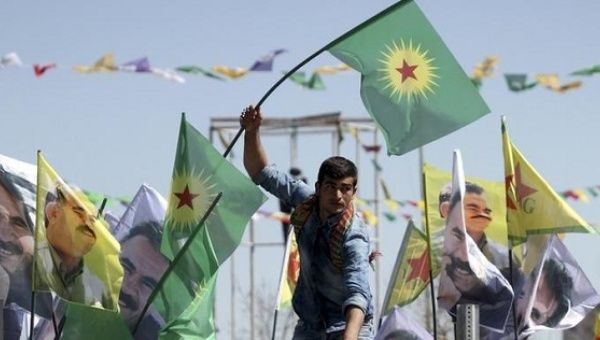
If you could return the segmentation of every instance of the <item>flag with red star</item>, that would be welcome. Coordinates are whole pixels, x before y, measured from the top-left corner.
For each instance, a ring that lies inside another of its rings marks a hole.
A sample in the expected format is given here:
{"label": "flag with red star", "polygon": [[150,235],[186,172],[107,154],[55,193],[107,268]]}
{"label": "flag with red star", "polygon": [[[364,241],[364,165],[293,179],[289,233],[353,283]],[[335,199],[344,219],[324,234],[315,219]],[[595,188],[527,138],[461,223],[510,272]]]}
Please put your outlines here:
{"label": "flag with red star", "polygon": [[[246,176],[220,154],[204,136],[185,120],[185,115],[182,115],[179,135],[161,247],[161,252],[170,259],[174,259],[194,229],[201,228],[192,241],[191,246],[181,255],[180,260],[154,301],[154,305],[166,321],[166,325],[162,330],[161,335],[177,338],[185,333],[187,327],[188,334],[214,335],[214,326],[211,315],[194,311],[204,310],[212,313],[211,307],[214,302],[213,288],[217,271],[220,265],[227,260],[240,243],[247,223],[251,217],[266,199],[261,190]],[[220,192],[222,197],[214,209],[209,213],[204,225],[199,224]]]}
{"label": "flag with red star", "polygon": [[408,0],[398,2],[327,45],[326,49],[334,56],[361,73],[361,97],[367,110],[377,123],[384,135],[387,146],[388,154],[400,155],[444,136],[476,120],[490,111],[487,105],[435,30],[414,1]]}
{"label": "flag with red star", "polygon": [[[409,220],[404,236],[388,286],[382,310],[382,315],[386,315],[394,309],[394,306],[402,306],[410,303],[419,296],[422,291],[426,288],[430,280],[429,273],[429,256],[426,235],[414,225],[413,221]],[[439,272],[439,267],[435,266],[433,272],[434,278]]]}
{"label": "flag with red star", "polygon": [[508,237],[514,247],[526,241],[528,234],[543,234],[572,232],[595,233],[594,229],[573,210],[564,200],[544,179],[526,159],[509,138],[506,124],[503,118],[502,125],[502,133],[504,160],[507,211]]}

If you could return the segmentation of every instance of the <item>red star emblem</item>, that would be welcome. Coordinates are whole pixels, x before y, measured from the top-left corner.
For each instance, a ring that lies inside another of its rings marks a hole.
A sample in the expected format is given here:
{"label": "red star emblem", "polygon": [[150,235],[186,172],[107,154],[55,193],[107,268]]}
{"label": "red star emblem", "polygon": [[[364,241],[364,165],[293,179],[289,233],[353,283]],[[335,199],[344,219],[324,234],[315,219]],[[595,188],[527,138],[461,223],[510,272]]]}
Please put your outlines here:
{"label": "red star emblem", "polygon": [[419,66],[417,65],[409,65],[403,58],[403,64],[401,68],[396,68],[396,70],[400,73],[402,77],[401,81],[403,84],[405,80],[409,78],[413,78],[413,79],[417,80],[416,75],[415,77],[414,70]]}
{"label": "red star emblem", "polygon": [[520,204],[523,200],[523,199],[538,191],[536,189],[528,186],[522,181],[522,176],[521,172],[520,163],[517,163],[516,167],[515,168],[516,190],[517,199]]}
{"label": "red star emblem", "polygon": [[506,194],[506,198],[507,208],[514,210],[518,209],[517,208],[516,205],[512,199],[510,194],[509,194],[512,182],[514,177],[513,175],[508,175],[510,176],[506,176],[505,181]]}
{"label": "red star emblem", "polygon": [[411,268],[411,270],[406,280],[410,281],[419,277],[423,282],[427,282],[429,278],[429,262],[427,250],[426,248],[419,257],[415,258],[408,259],[407,261]]}
{"label": "red star emblem", "polygon": [[179,203],[177,207],[177,209],[178,209],[184,206],[188,206],[189,208],[193,210],[194,209],[192,200],[196,197],[200,195],[194,194],[189,191],[189,188],[187,184],[184,189],[183,192],[173,194],[179,199]]}

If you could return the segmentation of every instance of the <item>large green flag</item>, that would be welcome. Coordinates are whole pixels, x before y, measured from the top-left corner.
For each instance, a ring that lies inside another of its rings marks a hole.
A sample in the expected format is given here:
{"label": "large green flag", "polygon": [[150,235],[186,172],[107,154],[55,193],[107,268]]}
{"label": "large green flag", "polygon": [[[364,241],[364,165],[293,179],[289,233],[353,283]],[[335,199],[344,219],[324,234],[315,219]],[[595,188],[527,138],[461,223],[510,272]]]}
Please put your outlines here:
{"label": "large green flag", "polygon": [[329,52],[342,61],[361,73],[361,97],[366,108],[383,132],[388,148],[388,154],[400,155],[448,134],[472,122],[491,111],[444,43],[418,7],[413,1],[400,1],[327,46]]}
{"label": "large green flag", "polygon": [[595,233],[597,232],[569,206],[552,188],[527,160],[512,142],[509,137],[504,117],[501,125],[504,160],[508,232],[508,238],[513,247],[527,241],[527,236],[533,234],[546,234],[570,232]]}
{"label": "large green flag", "polygon": [[161,248],[161,252],[170,259],[174,258],[188,238],[192,230],[196,228],[218,194],[222,192],[222,196],[216,207],[209,215],[201,230],[194,238],[172,273],[166,280],[154,302],[157,309],[167,323],[161,333],[162,337],[170,338],[178,336],[185,337],[186,332],[203,333],[202,338],[209,338],[214,335],[214,326],[212,322],[213,287],[216,274],[219,267],[232,253],[240,243],[248,220],[266,199],[261,190],[216,150],[207,139],[182,117],[172,180]]}
{"label": "large green flag", "polygon": [[81,339],[92,340],[114,339],[125,340],[132,339],[130,332],[122,317],[117,312],[90,307],[76,303],[68,302],[66,311],[65,324],[60,339],[63,340],[77,340]]}

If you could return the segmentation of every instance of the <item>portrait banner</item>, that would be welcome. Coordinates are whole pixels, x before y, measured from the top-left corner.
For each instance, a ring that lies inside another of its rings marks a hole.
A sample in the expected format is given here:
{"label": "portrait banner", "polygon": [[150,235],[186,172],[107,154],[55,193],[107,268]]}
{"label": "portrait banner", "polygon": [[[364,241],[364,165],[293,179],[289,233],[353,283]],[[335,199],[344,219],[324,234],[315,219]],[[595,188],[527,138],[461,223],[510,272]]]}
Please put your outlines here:
{"label": "portrait banner", "polygon": [[[0,154],[0,313],[4,323],[0,328],[0,338],[9,339],[17,339],[27,335],[31,308],[32,271],[34,252],[34,232],[36,181],[36,166]],[[36,294],[35,299],[36,312],[35,325],[40,327],[40,323],[49,320],[52,314],[52,299],[50,294]]]}
{"label": "portrait banner", "polygon": [[116,310],[123,274],[119,259],[120,246],[110,232],[107,224],[98,216],[98,211],[82,192],[68,186],[48,163],[40,152],[38,152],[38,164],[35,241],[35,248],[33,282],[35,291],[52,291],[62,298],[69,301],[106,309]]}
{"label": "portrait banner", "polygon": [[[124,269],[124,277],[119,300],[120,313],[130,331],[134,330],[135,325],[151,293],[156,287],[161,277],[165,272],[170,262],[160,251],[163,232],[163,226],[166,210],[166,200],[153,188],[147,185],[142,185],[119,221],[117,237],[120,241],[121,249],[120,259]],[[163,318],[152,303],[144,316],[135,334],[136,339],[142,338],[156,339],[165,322]]]}
{"label": "portrait banner", "polygon": [[452,186],[448,214],[444,236],[444,246],[438,294],[438,304],[452,315],[456,315],[455,309],[457,304],[477,304],[480,308],[480,325],[496,332],[503,332],[510,312],[514,294],[509,283],[499,270],[484,255],[468,233],[465,222],[465,212],[464,203],[466,191],[460,151],[455,149],[454,153]]}
{"label": "portrait banner", "polygon": [[[508,260],[505,188],[503,182],[494,181],[468,176],[464,179],[470,184],[466,187],[467,195],[472,191],[480,196],[483,204],[482,209],[487,209],[488,220],[484,232],[487,243],[495,248],[494,257],[498,257],[498,263],[493,263],[501,268]],[[439,263],[443,245],[442,241],[447,213],[443,214],[441,209],[445,202],[449,202],[452,176],[451,172],[439,169],[429,164],[424,164],[423,168],[425,192],[425,204],[426,224],[429,229],[434,257],[434,261]],[[470,223],[466,221],[468,229]]]}
{"label": "portrait banner", "polygon": [[595,309],[600,303],[600,297],[587,277],[567,248],[554,233],[548,240],[545,250],[538,263],[531,273],[526,279],[523,290],[517,301],[517,320],[519,320],[519,337],[524,338],[540,330],[546,330],[550,329],[559,330],[575,327],[587,314]]}

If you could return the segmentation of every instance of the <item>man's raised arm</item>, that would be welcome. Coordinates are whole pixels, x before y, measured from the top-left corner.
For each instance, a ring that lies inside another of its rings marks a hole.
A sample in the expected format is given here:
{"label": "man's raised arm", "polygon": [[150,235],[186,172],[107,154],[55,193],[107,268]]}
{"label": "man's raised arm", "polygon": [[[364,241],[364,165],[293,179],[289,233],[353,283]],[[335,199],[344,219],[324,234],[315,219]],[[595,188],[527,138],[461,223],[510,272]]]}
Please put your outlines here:
{"label": "man's raised arm", "polygon": [[244,142],[244,166],[249,176],[253,179],[267,166],[267,158],[266,153],[262,145],[260,137],[260,126],[262,122],[262,117],[259,106],[256,110],[253,106],[248,106],[242,113],[240,117],[240,124],[245,129]]}

